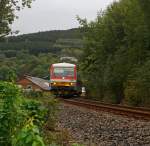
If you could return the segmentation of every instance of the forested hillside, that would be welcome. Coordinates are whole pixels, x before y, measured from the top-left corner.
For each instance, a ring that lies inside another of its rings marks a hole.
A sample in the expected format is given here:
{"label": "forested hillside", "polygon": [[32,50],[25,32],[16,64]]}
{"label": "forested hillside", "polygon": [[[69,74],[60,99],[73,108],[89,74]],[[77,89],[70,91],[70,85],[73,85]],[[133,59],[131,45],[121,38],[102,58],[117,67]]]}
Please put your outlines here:
{"label": "forested hillside", "polygon": [[0,78],[2,80],[9,80],[10,77],[16,74],[17,74],[18,77],[23,75],[25,74],[29,74],[35,76],[43,77],[48,76],[48,72],[49,66],[52,62],[53,63],[59,62],[59,58],[62,56],[73,56],[79,58],[82,53],[83,42],[82,41],[82,36],[78,29],[72,29],[68,30],[50,31],[45,32],[41,32],[16,36],[8,37],[4,39],[4,40],[0,42]]}
{"label": "forested hillside", "polygon": [[76,29],[57,31],[38,32],[38,33],[9,37],[0,42],[0,80],[11,80],[12,76],[14,79],[16,73],[18,77],[26,74],[30,74],[34,76],[44,77],[48,75],[49,64],[58,62],[61,56],[74,56],[79,59],[80,69],[79,71],[82,77],[82,79],[87,88],[88,95],[103,101],[114,103],[125,103],[135,105],[150,105],[150,38],[150,0],[120,0],[120,1],[112,3],[107,9],[98,13],[97,18],[93,21],[88,23],[86,19],[82,19],[78,18],[78,20],[81,25],[80,30]]}
{"label": "forested hillside", "polygon": [[91,96],[96,97],[101,100],[104,101],[116,103],[129,103],[135,105],[150,105],[150,40],[150,1],[144,0],[120,0],[119,2],[115,2],[108,7],[105,11],[99,13],[95,21],[88,23],[86,19],[82,19],[78,18],[81,25],[81,30],[84,34],[84,39],[86,44],[85,49],[85,53],[82,57],[82,62],[81,66],[83,73],[84,82],[87,86],[88,92]]}

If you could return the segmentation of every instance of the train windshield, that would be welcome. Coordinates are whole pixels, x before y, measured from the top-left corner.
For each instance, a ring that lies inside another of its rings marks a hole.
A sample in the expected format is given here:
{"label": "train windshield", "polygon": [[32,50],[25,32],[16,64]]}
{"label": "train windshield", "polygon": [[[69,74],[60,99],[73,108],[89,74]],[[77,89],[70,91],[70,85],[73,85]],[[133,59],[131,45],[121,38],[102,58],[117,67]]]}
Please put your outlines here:
{"label": "train windshield", "polygon": [[58,68],[54,68],[54,76],[57,77],[74,77],[74,68],[68,67],[60,68],[62,67],[56,67]]}

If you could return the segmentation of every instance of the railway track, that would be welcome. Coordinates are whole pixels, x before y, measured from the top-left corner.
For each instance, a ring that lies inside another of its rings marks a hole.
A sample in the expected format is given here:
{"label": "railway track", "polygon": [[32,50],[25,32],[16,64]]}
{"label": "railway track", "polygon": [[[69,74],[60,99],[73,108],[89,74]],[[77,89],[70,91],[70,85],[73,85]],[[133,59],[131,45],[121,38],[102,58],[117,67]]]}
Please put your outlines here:
{"label": "railway track", "polygon": [[63,101],[65,103],[78,106],[80,107],[87,108],[92,110],[101,111],[110,112],[114,114],[120,115],[128,117],[130,117],[143,120],[150,120],[150,109],[148,108],[141,108],[126,106],[112,104],[108,104],[96,101],[84,99],[61,99],[61,101]]}

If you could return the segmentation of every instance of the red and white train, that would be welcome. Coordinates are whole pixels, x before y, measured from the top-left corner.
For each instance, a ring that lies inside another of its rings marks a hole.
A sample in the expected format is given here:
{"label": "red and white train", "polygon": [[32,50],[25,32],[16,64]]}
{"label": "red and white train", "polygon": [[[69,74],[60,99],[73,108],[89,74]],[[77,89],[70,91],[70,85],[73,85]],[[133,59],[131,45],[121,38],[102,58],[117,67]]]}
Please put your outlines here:
{"label": "red and white train", "polygon": [[50,83],[51,91],[56,95],[60,95],[58,96],[64,95],[62,96],[71,95],[77,95],[81,94],[80,87],[78,87],[77,76],[77,66],[75,64],[65,63],[55,63],[57,64],[52,64],[50,68]]}

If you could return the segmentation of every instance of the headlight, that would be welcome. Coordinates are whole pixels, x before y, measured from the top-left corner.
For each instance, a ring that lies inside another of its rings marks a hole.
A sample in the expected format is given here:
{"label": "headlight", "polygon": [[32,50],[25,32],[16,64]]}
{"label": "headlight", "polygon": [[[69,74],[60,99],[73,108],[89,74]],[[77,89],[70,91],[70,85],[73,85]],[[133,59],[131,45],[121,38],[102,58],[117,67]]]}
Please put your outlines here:
{"label": "headlight", "polygon": [[71,86],[74,86],[76,84],[74,83],[70,83]]}
{"label": "headlight", "polygon": [[56,85],[56,82],[52,82],[51,85]]}

